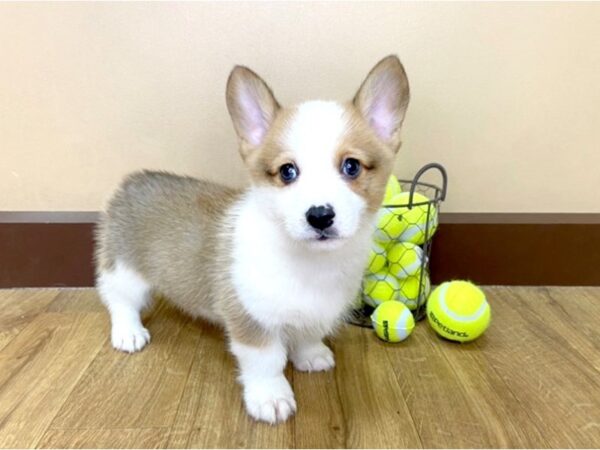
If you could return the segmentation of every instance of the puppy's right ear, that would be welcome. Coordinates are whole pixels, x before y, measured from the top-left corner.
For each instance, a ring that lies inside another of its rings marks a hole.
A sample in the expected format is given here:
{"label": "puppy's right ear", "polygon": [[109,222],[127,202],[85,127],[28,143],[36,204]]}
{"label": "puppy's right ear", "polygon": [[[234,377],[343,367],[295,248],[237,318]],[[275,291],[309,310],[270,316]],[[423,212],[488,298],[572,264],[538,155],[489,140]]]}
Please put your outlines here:
{"label": "puppy's right ear", "polygon": [[241,141],[241,151],[244,158],[248,152],[262,144],[268,131],[271,126],[280,107],[271,90],[263,80],[255,73],[246,67],[236,66],[231,72],[227,83],[226,98],[228,110],[233,122],[234,127]]}

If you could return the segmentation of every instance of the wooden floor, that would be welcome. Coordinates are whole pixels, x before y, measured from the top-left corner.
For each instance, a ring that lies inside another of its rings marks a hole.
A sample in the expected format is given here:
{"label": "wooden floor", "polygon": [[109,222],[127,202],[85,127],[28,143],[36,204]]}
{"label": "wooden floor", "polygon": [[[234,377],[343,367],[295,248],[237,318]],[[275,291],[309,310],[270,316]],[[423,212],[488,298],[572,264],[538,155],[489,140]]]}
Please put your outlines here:
{"label": "wooden floor", "polygon": [[333,372],[313,374],[286,372],[296,392],[299,411],[295,419],[276,427],[251,422],[244,413],[234,371],[234,361],[226,351],[221,332],[198,322],[193,322],[163,303],[145,320],[152,335],[152,344],[139,354],[129,355],[112,350],[108,342],[109,322],[93,290],[0,290],[0,447],[599,447],[600,439],[600,288],[513,288],[495,287],[486,289],[493,310],[492,326],[480,340],[467,345],[449,343],[436,337],[425,322],[419,323],[412,337],[400,345],[380,343],[371,331],[347,326],[332,343],[338,363]]}

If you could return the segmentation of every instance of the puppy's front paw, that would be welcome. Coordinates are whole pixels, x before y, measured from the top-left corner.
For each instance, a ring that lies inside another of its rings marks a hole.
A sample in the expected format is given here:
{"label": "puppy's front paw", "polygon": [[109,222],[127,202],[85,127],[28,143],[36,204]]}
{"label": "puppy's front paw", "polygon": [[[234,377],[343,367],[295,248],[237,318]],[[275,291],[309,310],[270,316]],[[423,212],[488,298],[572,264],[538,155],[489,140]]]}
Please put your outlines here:
{"label": "puppy's front paw", "polygon": [[333,368],[335,364],[333,352],[324,344],[321,342],[317,344],[307,347],[300,347],[292,351],[290,358],[297,370],[310,372],[319,371],[325,371]]}
{"label": "puppy's front paw", "polygon": [[296,404],[293,392],[288,382],[285,377],[282,375],[275,378],[259,380],[247,382],[244,388],[244,399],[247,411],[250,416],[259,421],[263,421],[272,424],[285,421],[296,412]]}
{"label": "puppy's front paw", "polygon": [[122,322],[113,324],[111,332],[111,339],[112,345],[115,349],[126,352],[131,353],[141,350],[150,340],[150,332],[140,323],[126,323]]}

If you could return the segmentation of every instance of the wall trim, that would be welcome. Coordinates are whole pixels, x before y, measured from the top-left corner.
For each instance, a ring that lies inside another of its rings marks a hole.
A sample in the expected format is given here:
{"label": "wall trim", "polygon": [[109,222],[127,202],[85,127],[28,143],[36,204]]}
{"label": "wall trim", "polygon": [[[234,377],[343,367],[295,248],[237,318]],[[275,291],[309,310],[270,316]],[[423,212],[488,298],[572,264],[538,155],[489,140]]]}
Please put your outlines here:
{"label": "wall trim", "polygon": [[440,219],[442,223],[486,224],[600,224],[600,213],[442,213],[440,215]]}
{"label": "wall trim", "polygon": [[[600,214],[566,214],[544,213],[540,214],[502,213],[445,213],[440,216],[442,224],[433,240],[431,267],[433,284],[450,279],[469,279],[480,284],[529,285],[600,285]],[[61,286],[74,287],[92,286],[94,282],[93,249],[93,229],[99,213],[91,212],[0,212],[0,288]]]}
{"label": "wall trim", "polygon": [[100,213],[97,211],[36,211],[0,211],[0,223],[95,223],[98,219]]}
{"label": "wall trim", "polygon": [[[533,224],[600,224],[600,213],[463,213],[443,212],[439,215],[441,223],[480,223],[501,224],[510,223]],[[95,223],[100,215],[100,211],[0,211],[0,223]]]}

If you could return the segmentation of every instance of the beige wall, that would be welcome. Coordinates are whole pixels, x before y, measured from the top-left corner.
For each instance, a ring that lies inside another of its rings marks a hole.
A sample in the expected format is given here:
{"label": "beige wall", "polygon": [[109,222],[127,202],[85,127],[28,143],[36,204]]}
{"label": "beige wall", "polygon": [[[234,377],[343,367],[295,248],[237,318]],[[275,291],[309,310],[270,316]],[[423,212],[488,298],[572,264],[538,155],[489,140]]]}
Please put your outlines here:
{"label": "beige wall", "polygon": [[5,4],[0,4],[0,210],[98,210],[124,173],[143,167],[183,172],[239,185],[242,171],[224,102],[224,86],[228,72],[236,62],[251,66],[271,83],[282,104],[315,97],[348,99],[369,69],[380,57],[393,52],[399,54],[410,76],[413,98],[405,124],[404,143],[395,172],[408,177],[423,163],[436,160],[446,165],[452,178],[446,212],[599,212],[600,156],[600,4],[520,3],[381,3],[265,3]]}

